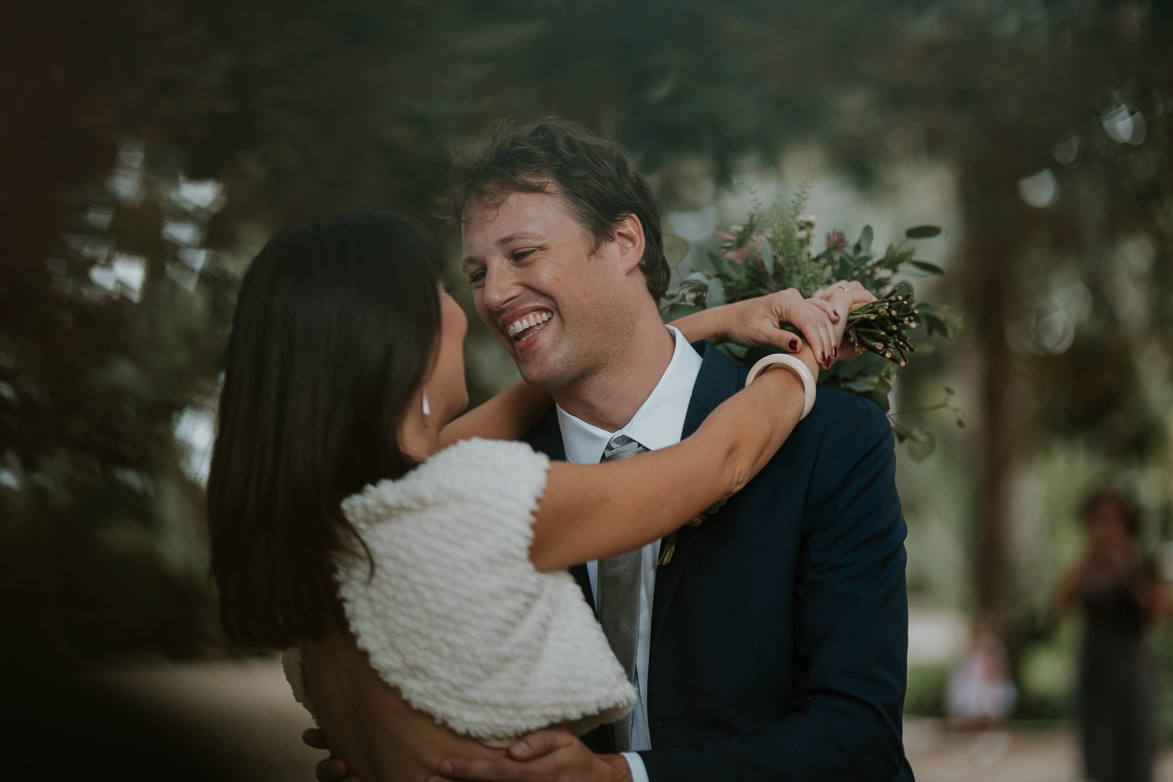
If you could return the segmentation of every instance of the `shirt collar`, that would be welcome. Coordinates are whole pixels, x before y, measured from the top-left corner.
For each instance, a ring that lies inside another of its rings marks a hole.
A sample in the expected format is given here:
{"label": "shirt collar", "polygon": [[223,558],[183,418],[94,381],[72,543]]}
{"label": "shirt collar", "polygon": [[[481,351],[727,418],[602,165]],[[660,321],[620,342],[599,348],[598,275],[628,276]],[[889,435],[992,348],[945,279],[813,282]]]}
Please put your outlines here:
{"label": "shirt collar", "polygon": [[598,463],[609,440],[616,434],[623,433],[650,450],[662,448],[679,442],[692,393],[703,359],[689,344],[682,334],[672,326],[667,326],[675,341],[673,356],[655,388],[627,424],[615,432],[609,432],[586,422],[557,407],[557,415],[568,462],[586,464]]}

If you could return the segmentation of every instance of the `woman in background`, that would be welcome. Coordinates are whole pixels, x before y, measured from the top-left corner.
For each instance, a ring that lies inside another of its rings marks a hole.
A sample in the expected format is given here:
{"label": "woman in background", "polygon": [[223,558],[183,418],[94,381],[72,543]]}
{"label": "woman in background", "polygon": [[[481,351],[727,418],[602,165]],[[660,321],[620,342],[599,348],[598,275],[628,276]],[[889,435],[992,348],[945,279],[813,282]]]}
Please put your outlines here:
{"label": "woman in background", "polygon": [[1067,575],[1060,589],[1059,606],[1064,609],[1080,605],[1085,621],[1078,668],[1077,715],[1085,778],[1099,782],[1149,782],[1152,778],[1156,736],[1155,721],[1156,684],[1152,664],[1145,647],[1144,632],[1152,622],[1168,620],[1171,610],[1169,598],[1153,563],[1142,556],[1136,541],[1138,525],[1134,506],[1120,493],[1100,490],[1085,503],[1083,515],[1087,530],[1087,547],[1081,562]]}

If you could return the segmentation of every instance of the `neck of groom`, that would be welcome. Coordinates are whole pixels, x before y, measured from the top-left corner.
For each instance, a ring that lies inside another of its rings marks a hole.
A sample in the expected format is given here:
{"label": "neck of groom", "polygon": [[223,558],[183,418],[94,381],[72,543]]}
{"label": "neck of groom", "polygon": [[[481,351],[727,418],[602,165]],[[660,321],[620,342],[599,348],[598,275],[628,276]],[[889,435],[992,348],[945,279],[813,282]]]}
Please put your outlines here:
{"label": "neck of groom", "polygon": [[563,410],[588,423],[610,432],[617,431],[629,422],[651,394],[671,361],[675,344],[672,333],[665,327],[656,304],[645,289],[641,296],[634,297],[630,310],[631,318],[627,322],[615,324],[610,335],[614,350],[605,365],[588,375],[549,391],[554,400]]}

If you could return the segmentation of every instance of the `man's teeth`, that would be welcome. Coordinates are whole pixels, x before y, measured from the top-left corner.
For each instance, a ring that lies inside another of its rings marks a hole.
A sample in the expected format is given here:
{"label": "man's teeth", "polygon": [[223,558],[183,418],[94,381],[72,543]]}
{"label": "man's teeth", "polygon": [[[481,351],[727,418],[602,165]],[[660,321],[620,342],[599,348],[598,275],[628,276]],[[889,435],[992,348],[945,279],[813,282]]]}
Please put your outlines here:
{"label": "man's teeth", "polygon": [[552,317],[551,313],[546,311],[531,313],[507,326],[507,333],[510,338],[515,337],[525,330],[546,322]]}

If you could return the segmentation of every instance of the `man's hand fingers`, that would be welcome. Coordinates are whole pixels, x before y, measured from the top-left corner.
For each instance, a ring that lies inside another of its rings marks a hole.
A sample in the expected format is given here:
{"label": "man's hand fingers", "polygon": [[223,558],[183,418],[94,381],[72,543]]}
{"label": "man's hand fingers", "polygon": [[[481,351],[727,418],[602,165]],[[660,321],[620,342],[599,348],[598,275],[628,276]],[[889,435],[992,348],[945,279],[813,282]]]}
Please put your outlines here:
{"label": "man's hand fingers", "polygon": [[341,759],[330,757],[319,762],[316,767],[316,777],[319,782],[359,782],[358,778],[353,776],[348,776],[348,768],[345,762]]}
{"label": "man's hand fingers", "polygon": [[[360,782],[359,778],[354,776],[348,776],[348,767],[344,760],[338,758],[330,757],[318,762],[314,773],[319,782]],[[313,749],[329,750],[323,732],[317,728],[305,729],[302,735],[302,742]]]}
{"label": "man's hand fingers", "polygon": [[302,735],[302,739],[305,744],[312,748],[326,750],[330,749],[325,741],[324,735],[320,729],[316,728],[309,728],[304,731]]}
{"label": "man's hand fingers", "polygon": [[501,760],[481,760],[462,758],[454,758],[441,762],[439,769],[441,776],[430,778],[430,782],[503,782],[527,779],[527,766],[507,759]]}
{"label": "man's hand fingers", "polygon": [[431,782],[540,782],[547,780],[577,781],[628,778],[628,763],[620,755],[597,755],[563,728],[551,728],[522,736],[508,752],[516,758],[516,752],[529,753],[524,761],[506,757],[495,760],[476,760],[453,756],[439,764],[438,774]]}
{"label": "man's hand fingers", "polygon": [[508,753],[511,758],[520,761],[528,761],[533,760],[569,746],[574,741],[574,737],[565,729],[549,729],[534,732],[522,737],[509,748]]}

